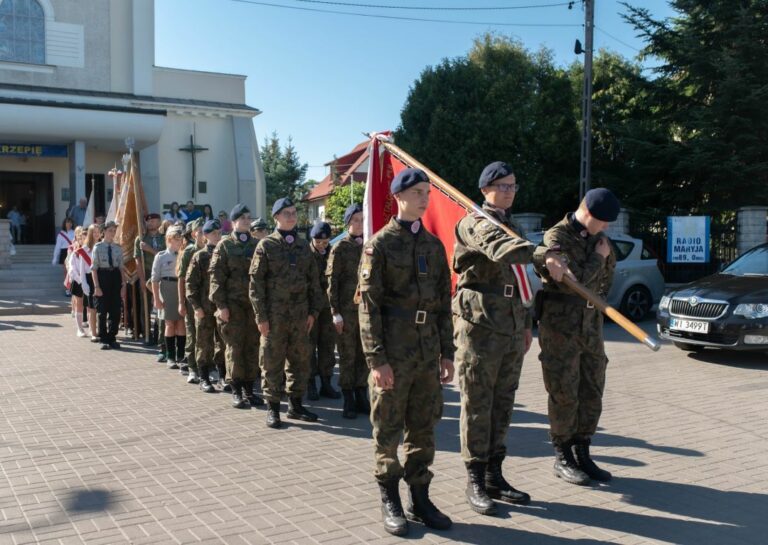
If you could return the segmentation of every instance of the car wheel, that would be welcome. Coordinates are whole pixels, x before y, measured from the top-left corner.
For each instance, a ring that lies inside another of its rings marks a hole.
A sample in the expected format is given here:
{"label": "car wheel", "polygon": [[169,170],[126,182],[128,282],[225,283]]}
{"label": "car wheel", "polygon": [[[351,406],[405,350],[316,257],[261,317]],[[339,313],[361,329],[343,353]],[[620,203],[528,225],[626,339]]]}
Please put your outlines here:
{"label": "car wheel", "polygon": [[648,314],[652,306],[652,300],[650,291],[645,286],[639,285],[634,285],[627,290],[622,298],[621,307],[622,313],[633,321],[638,322],[645,318]]}
{"label": "car wheel", "polygon": [[679,342],[673,342],[674,346],[684,351],[693,352],[699,352],[703,350],[703,346]]}

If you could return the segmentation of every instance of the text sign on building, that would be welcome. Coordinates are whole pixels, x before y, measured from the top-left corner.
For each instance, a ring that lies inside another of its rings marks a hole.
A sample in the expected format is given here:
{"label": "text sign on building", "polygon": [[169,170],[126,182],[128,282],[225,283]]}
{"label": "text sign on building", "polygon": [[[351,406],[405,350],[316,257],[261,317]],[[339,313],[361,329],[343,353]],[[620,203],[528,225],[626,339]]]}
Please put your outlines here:
{"label": "text sign on building", "polygon": [[67,145],[47,145],[25,144],[12,144],[0,143],[0,156],[29,157],[39,157],[66,158],[68,155]]}
{"label": "text sign on building", "polygon": [[669,216],[668,220],[667,243],[667,263],[708,263],[710,259],[710,216],[695,216],[677,217]]}

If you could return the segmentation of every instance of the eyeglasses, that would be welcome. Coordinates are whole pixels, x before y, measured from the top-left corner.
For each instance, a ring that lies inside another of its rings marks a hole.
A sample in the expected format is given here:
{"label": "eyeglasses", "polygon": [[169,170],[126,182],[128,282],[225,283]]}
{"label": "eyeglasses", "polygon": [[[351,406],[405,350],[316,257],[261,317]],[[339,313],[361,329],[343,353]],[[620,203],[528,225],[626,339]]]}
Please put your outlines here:
{"label": "eyeglasses", "polygon": [[517,192],[519,188],[519,184],[492,184],[492,187],[497,188],[500,192],[504,193],[513,192]]}

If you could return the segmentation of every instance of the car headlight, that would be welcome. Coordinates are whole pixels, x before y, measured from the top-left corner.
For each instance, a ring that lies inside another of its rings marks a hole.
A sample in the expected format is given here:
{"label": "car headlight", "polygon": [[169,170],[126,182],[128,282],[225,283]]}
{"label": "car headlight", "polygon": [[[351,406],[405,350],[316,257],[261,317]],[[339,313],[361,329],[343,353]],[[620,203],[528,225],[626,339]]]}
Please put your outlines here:
{"label": "car headlight", "polygon": [[739,304],[734,311],[733,314],[738,316],[742,316],[749,319],[755,319],[768,317],[768,304]]}
{"label": "car headlight", "polygon": [[668,309],[670,305],[671,299],[670,297],[665,295],[661,299],[659,305],[659,310],[666,310]]}

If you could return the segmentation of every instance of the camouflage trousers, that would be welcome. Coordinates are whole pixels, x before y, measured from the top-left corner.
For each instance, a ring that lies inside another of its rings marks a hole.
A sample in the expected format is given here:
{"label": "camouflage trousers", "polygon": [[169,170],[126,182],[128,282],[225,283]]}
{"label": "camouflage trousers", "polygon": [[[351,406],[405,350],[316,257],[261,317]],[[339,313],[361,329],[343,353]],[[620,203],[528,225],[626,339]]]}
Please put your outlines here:
{"label": "camouflage trousers", "polygon": [[[438,361],[412,361],[390,362],[394,375],[394,389],[384,390],[374,385],[372,373],[369,378],[372,432],[375,456],[374,476],[378,482],[404,478],[409,485],[429,484],[433,475],[428,467],[433,463],[435,452],[435,427],[442,415],[443,402]],[[402,439],[405,462],[400,464],[396,451]]]}
{"label": "camouflage trousers", "polygon": [[230,315],[227,323],[217,320],[225,344],[226,376],[226,382],[239,381],[246,382],[255,381],[258,375],[257,371],[259,354],[258,339],[256,332],[257,327],[252,306],[230,305],[229,310]]}
{"label": "camouflage trousers", "polygon": [[200,369],[205,368],[210,369],[215,368],[220,370],[224,367],[225,355],[224,345],[216,318],[211,314],[207,314],[202,318],[195,318],[196,337],[195,352],[196,360]]}
{"label": "camouflage trousers", "polygon": [[335,346],[336,334],[329,308],[321,311],[311,330],[309,335],[310,343],[310,377],[320,376],[325,377],[330,377],[333,373],[333,369],[335,365]]}
{"label": "camouflage trousers", "polygon": [[185,347],[185,355],[190,371],[194,371],[197,372],[196,355],[196,326],[195,322],[194,309],[189,301],[185,301],[186,312],[185,321],[186,336]]}
{"label": "camouflage trousers", "polygon": [[306,316],[296,317],[283,316],[280,320],[271,319],[269,336],[261,338],[261,344],[259,353],[262,375],[262,389],[264,398],[268,402],[279,403],[283,389],[283,373],[286,377],[285,390],[288,396],[292,398],[299,398],[304,396],[310,376],[310,346],[309,335],[306,329]]}
{"label": "camouflage trousers", "polygon": [[487,463],[490,458],[506,456],[505,441],[512,415],[516,391],[518,387],[524,357],[524,335],[522,330],[512,336],[500,334],[488,328],[476,325],[456,316],[454,324],[455,361],[458,371],[461,396],[460,436],[462,460],[466,463],[477,462]]}
{"label": "camouflage trousers", "polygon": [[339,385],[342,390],[347,390],[365,387],[368,382],[369,370],[363,354],[360,333],[358,312],[356,308],[341,312],[344,322],[342,332],[337,341],[339,352]]}
{"label": "camouflage trousers", "polygon": [[548,412],[550,424],[550,435],[553,443],[561,444],[573,439],[587,439],[596,432],[602,409],[602,398],[605,385],[606,368],[608,361],[604,351],[601,318],[582,325],[582,331],[566,333],[574,329],[566,327],[554,315],[552,320],[548,320],[548,311],[546,307],[539,326],[540,359],[542,366],[544,383],[548,394]]}

